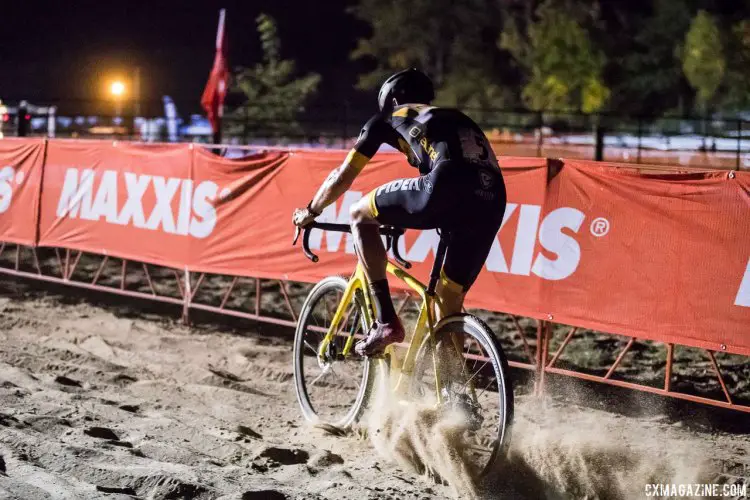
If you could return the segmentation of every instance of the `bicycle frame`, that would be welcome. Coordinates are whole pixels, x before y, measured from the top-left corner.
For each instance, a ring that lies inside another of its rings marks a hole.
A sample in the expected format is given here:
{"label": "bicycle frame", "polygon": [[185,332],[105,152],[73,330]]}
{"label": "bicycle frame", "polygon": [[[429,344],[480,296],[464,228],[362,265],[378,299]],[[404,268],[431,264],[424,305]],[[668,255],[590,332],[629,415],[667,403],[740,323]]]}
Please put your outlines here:
{"label": "bicycle frame", "polygon": [[[386,271],[408,285],[421,299],[421,304],[417,321],[411,338],[408,342],[407,352],[403,360],[397,368],[399,373],[394,386],[394,392],[399,393],[404,390],[404,375],[411,376],[418,351],[426,336],[434,343],[435,313],[435,308],[439,309],[442,318],[444,314],[444,308],[439,296],[427,293],[427,287],[403,269],[388,261]],[[355,296],[357,290],[361,290],[365,303],[364,313],[366,325],[370,326],[373,322],[372,311],[374,311],[373,302],[369,289],[367,278],[361,265],[358,263],[338,306],[326,335],[320,344],[317,357],[323,358],[330,343],[335,336],[340,334],[340,326],[346,324],[348,319],[346,312]],[[436,388],[441,387],[435,347],[433,343],[432,348]],[[355,335],[349,335],[341,354],[345,356],[350,355],[354,345]],[[393,350],[395,346],[390,346],[385,350],[392,360],[396,359]],[[437,403],[442,403],[441,390],[436,390]]]}

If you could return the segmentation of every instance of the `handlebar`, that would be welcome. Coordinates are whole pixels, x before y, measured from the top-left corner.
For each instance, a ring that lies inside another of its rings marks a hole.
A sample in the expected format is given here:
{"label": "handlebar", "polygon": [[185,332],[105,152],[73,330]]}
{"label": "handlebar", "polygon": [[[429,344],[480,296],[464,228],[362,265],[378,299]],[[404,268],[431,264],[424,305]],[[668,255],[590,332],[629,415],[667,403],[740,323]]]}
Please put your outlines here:
{"label": "handlebar", "polygon": [[[296,227],[293,243],[295,246],[301,233],[303,240],[303,251],[306,257],[313,262],[318,262],[320,258],[311,251],[309,244],[310,233],[312,229],[319,229],[329,231],[352,233],[350,224],[344,224],[320,222],[313,222],[303,228]],[[393,249],[394,260],[400,265],[406,269],[411,268],[411,263],[402,258],[399,252],[398,245],[398,240],[404,233],[404,229],[391,226],[380,226],[380,234],[386,236],[387,250]]]}

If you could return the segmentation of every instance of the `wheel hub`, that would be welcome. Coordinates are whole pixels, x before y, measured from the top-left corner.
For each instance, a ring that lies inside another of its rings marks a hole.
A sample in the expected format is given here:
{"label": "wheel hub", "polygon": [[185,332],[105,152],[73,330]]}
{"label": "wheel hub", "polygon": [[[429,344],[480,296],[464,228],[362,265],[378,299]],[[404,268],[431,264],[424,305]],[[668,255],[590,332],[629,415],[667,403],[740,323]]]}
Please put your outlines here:
{"label": "wheel hub", "polygon": [[480,429],[484,419],[481,406],[477,403],[466,393],[451,393],[444,388],[442,392],[444,409],[456,411],[465,417],[470,431],[476,431]]}

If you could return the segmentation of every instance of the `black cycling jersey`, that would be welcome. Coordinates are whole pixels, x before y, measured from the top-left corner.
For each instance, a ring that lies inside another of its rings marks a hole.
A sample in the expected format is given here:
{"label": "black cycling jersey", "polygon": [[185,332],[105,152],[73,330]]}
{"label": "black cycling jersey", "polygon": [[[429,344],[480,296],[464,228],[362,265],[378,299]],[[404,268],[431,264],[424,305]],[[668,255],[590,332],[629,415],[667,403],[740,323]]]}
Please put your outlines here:
{"label": "black cycling jersey", "polygon": [[386,143],[397,149],[406,155],[411,165],[418,168],[421,174],[427,174],[442,162],[467,163],[479,166],[498,168],[497,161],[486,137],[480,128],[468,117],[456,109],[442,108],[418,104],[407,104],[396,107],[389,116],[381,113],[372,117],[363,128],[353,149],[369,159],[376,153],[381,144]]}
{"label": "black cycling jersey", "polygon": [[396,107],[390,115],[378,114],[371,118],[364,127],[348,160],[358,169],[362,168],[384,142],[405,153],[411,165],[419,169],[420,177],[405,179],[397,179],[378,187],[367,195],[371,213],[379,223],[406,228],[423,229],[440,228],[451,232],[452,236],[444,262],[444,277],[468,291],[480,272],[501,224],[506,203],[505,185],[497,160],[483,132],[472,120],[458,110],[413,104]]}

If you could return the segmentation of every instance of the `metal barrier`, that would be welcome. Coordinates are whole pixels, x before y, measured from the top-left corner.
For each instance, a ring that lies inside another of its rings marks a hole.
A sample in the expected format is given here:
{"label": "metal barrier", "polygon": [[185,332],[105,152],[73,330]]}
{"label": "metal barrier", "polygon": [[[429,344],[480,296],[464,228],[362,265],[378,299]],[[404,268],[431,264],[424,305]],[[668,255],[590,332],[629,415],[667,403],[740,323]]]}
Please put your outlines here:
{"label": "metal barrier", "polygon": [[[294,284],[284,280],[197,273],[102,255],[61,248],[31,247],[0,242],[0,274],[59,284],[181,306],[183,321],[189,322],[191,309],[292,327],[296,326],[297,312],[288,288]],[[624,388],[750,413],[750,406],[738,403],[729,390],[714,352],[704,350],[723,393],[724,401],[675,391],[673,381],[676,376],[673,369],[674,344],[666,344],[665,372],[663,388],[613,378],[626,356],[638,339],[630,336],[604,375],[595,375],[578,370],[556,367],[563,353],[570,345],[579,329],[536,319],[535,344],[530,344],[517,316],[508,315],[515,331],[521,337],[523,357],[527,360],[511,360],[509,364],[516,368],[534,371],[536,375],[535,392],[538,396],[545,392],[547,374],[563,375]],[[283,297],[284,313],[264,310],[262,297],[273,290]],[[550,345],[557,334],[552,328],[568,330],[559,346],[550,357]],[[399,314],[414,301],[411,295],[402,295],[397,309]],[[249,296],[243,297],[238,292],[249,287]]]}

